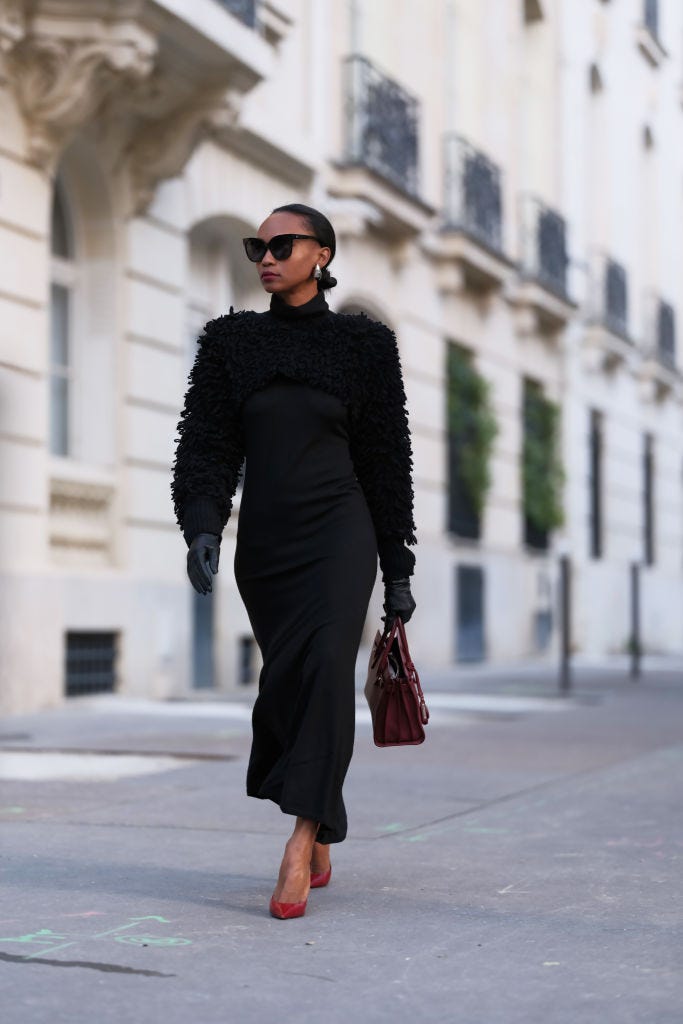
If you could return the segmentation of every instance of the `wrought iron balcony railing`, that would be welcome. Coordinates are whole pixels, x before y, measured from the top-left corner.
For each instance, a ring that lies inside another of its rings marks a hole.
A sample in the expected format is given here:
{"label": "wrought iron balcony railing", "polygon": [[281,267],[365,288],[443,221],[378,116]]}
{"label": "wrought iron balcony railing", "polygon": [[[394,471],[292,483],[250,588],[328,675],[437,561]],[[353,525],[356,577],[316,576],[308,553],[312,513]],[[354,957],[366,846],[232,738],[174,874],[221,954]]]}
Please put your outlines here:
{"label": "wrought iron balcony railing", "polygon": [[523,201],[522,210],[522,246],[523,268],[526,276],[536,281],[549,291],[564,299],[568,299],[567,280],[568,259],[565,220],[561,215],[533,196],[526,196]]}
{"label": "wrought iron balcony railing", "polygon": [[257,0],[217,0],[237,18],[250,28],[255,28],[257,23]]}
{"label": "wrought iron balcony railing", "polygon": [[380,72],[363,56],[351,56],[345,61],[346,85],[346,147],[345,160],[347,164],[367,167],[407,194],[417,196],[419,184],[418,175],[418,132],[419,102],[397,83]]}
{"label": "wrought iron balcony railing", "polygon": [[444,228],[463,231],[496,252],[502,252],[502,196],[500,168],[483,153],[479,151],[458,135],[451,134],[445,137],[445,195]]}
{"label": "wrought iron balcony railing", "polygon": [[675,312],[672,305],[661,299],[657,299],[656,312],[655,335],[655,348],[656,356],[663,365],[672,370],[676,370],[676,345]]}
{"label": "wrought iron balcony railing", "polygon": [[606,328],[612,333],[627,341],[631,341],[628,328],[628,279],[626,269],[611,257],[604,255],[596,259],[593,277],[592,319]]}

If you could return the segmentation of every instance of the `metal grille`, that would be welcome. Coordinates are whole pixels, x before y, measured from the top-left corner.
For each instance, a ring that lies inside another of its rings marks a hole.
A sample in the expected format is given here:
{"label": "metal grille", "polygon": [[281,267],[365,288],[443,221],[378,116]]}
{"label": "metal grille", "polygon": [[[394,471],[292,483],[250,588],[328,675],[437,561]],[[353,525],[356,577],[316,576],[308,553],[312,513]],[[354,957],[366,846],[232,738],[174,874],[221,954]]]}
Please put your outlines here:
{"label": "metal grille", "polygon": [[76,696],[114,691],[116,683],[117,634],[113,632],[67,632],[66,637],[66,696]]}
{"label": "metal grille", "polygon": [[608,259],[606,263],[604,282],[604,313],[606,326],[615,333],[622,336],[626,336],[628,332],[628,291],[626,270],[623,266],[612,259]]}
{"label": "metal grille", "polygon": [[366,166],[406,193],[415,196],[418,192],[418,130],[419,102],[394,81],[382,74],[364,57],[354,56],[346,59],[346,160],[349,164]]}
{"label": "metal grille", "polygon": [[256,28],[257,0],[217,0],[237,18],[250,28]]}
{"label": "metal grille", "polygon": [[524,199],[523,214],[524,261],[526,274],[563,299],[567,299],[567,278],[568,258],[566,238],[566,223],[561,215],[534,197],[528,196]]}
{"label": "metal grille", "polygon": [[675,339],[675,313],[673,307],[667,302],[660,300],[658,305],[657,316],[657,353],[661,363],[674,370],[676,362]]}
{"label": "metal grille", "polygon": [[501,176],[499,167],[483,153],[477,150],[461,137],[456,135],[448,135],[445,140],[446,182],[445,213],[445,227],[463,230],[490,248],[500,252],[502,248],[502,213]]}

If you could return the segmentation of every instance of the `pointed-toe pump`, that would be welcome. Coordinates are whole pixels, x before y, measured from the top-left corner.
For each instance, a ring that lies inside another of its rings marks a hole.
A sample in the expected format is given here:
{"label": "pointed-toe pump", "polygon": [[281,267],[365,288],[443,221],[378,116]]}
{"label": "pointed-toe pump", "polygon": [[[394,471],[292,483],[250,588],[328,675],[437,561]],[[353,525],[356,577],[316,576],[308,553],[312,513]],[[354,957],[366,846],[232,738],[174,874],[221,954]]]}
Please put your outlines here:
{"label": "pointed-toe pump", "polygon": [[331,867],[323,872],[311,872],[310,879],[310,888],[318,888],[327,886],[330,882],[332,871]]}
{"label": "pointed-toe pump", "polygon": [[271,916],[282,920],[295,918],[304,916],[307,904],[307,900],[291,903],[277,901],[273,898],[271,898],[269,907]]}

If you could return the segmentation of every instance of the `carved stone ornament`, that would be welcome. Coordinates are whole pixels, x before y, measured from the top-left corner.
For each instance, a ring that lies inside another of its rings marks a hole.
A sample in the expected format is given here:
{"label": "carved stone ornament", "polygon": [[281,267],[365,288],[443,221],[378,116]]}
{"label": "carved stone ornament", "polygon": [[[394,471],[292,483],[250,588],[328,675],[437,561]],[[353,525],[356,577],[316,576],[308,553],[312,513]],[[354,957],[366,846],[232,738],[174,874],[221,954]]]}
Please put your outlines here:
{"label": "carved stone ornament", "polygon": [[[228,49],[221,65],[202,60],[209,41],[189,35],[180,21],[176,27],[179,35],[171,40],[157,34],[149,0],[0,0],[0,72],[13,90],[26,127],[27,159],[50,175],[71,137],[79,130],[91,131],[110,170],[121,172],[129,181],[130,214],[143,213],[161,180],[178,175],[201,139],[211,136],[221,141],[237,123],[242,95],[263,77],[258,61],[252,65]],[[191,76],[177,74],[177,46],[187,46]]]}
{"label": "carved stone ornament", "polygon": [[[21,25],[19,3],[10,0],[10,8],[15,15],[7,22],[3,6],[3,23],[5,51],[5,73],[13,88],[27,128],[28,156],[30,161],[48,170],[74,130],[87,122],[110,92],[143,79],[151,72],[157,45],[153,37],[134,24],[119,19],[90,21],[80,26],[81,38],[70,37],[57,29],[54,18],[42,25],[38,17]],[[9,28],[15,29],[13,39],[7,35]]]}

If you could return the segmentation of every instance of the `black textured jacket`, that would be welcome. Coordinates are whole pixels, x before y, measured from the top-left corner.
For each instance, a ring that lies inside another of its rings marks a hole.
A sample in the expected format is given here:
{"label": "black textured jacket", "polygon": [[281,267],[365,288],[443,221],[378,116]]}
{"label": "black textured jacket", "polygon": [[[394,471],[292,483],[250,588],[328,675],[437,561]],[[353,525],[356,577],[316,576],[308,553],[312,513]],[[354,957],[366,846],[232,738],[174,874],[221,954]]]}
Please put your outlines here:
{"label": "black textured jacket", "polygon": [[337,396],[349,409],[350,450],[356,475],[365,495],[376,531],[380,564],[385,581],[412,575],[416,558],[405,544],[417,544],[413,515],[412,452],[399,354],[395,336],[388,327],[365,316],[331,313],[321,293],[304,306],[290,307],[273,295],[268,313],[232,312],[207,323],[202,334],[178,428],[179,434],[171,488],[176,516],[188,546],[200,531],[221,535],[230,514],[244,456],[244,443],[240,412],[244,399],[279,373]]}

